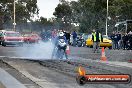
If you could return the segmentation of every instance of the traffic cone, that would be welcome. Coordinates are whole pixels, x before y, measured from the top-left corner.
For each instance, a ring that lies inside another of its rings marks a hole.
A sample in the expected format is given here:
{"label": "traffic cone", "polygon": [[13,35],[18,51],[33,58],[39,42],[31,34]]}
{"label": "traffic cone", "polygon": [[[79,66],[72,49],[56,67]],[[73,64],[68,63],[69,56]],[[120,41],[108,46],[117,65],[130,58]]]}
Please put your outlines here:
{"label": "traffic cone", "polygon": [[70,49],[69,44],[66,49],[66,52],[69,56],[70,52]]}
{"label": "traffic cone", "polygon": [[102,49],[101,61],[107,61],[107,59],[105,55],[105,50],[103,46]]}

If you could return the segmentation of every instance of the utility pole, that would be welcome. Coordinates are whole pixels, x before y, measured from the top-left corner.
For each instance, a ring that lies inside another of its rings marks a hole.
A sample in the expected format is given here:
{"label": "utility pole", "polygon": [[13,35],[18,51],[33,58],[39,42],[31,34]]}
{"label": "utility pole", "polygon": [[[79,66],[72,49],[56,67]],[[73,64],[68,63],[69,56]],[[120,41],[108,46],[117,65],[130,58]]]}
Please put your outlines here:
{"label": "utility pole", "polygon": [[109,16],[108,11],[108,4],[109,0],[107,0],[107,8],[106,21],[106,35],[108,35],[107,31],[108,33],[108,14]]}
{"label": "utility pole", "polygon": [[16,16],[15,11],[16,13],[15,9],[16,11],[15,0],[14,1],[14,18],[13,27],[14,25],[13,31],[16,31],[16,17],[15,19]]}
{"label": "utility pole", "polygon": [[126,28],[125,33],[127,33],[128,26],[127,21],[126,19],[126,23],[124,24],[126,24]]}

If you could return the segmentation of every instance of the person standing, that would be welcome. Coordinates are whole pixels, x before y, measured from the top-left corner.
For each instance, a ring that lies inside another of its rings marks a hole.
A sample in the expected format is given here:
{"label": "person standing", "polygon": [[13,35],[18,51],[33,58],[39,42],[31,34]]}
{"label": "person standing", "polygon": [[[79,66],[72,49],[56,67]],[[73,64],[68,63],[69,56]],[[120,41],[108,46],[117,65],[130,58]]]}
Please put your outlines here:
{"label": "person standing", "polygon": [[129,33],[128,36],[128,43],[127,41],[128,45],[128,50],[132,50],[132,33]]}
{"label": "person standing", "polygon": [[122,36],[120,32],[118,32],[117,35],[118,45],[118,49],[119,49],[123,48],[121,46],[121,36]]}
{"label": "person standing", "polygon": [[77,34],[74,30],[72,34],[73,38],[73,46],[77,46],[76,45]]}
{"label": "person standing", "polygon": [[68,31],[64,32],[64,33],[67,40],[68,44],[70,44],[70,33]]}
{"label": "person standing", "polygon": [[52,42],[53,43],[55,43],[55,39],[57,35],[57,29],[54,29],[51,34]]}
{"label": "person standing", "polygon": [[118,34],[116,33],[114,37],[114,49],[119,49],[118,42]]}
{"label": "person standing", "polygon": [[128,36],[126,32],[125,36],[124,34],[122,38],[123,42],[123,50],[127,49],[129,47],[127,46]]}
{"label": "person standing", "polygon": [[103,43],[103,39],[101,33],[99,33],[98,29],[95,33],[95,30],[93,30],[92,35],[93,46],[93,50],[94,54],[97,50],[97,54],[99,51],[99,47],[101,40]]}
{"label": "person standing", "polygon": [[114,46],[115,44],[114,40],[115,34],[114,30],[112,34],[110,37],[112,41],[112,49],[113,49],[116,47]]}

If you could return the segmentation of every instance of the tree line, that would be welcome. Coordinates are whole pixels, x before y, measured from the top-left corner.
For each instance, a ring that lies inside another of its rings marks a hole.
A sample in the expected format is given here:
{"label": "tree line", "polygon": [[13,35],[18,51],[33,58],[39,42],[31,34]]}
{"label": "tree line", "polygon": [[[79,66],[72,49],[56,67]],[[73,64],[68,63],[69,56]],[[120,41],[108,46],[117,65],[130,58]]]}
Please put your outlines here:
{"label": "tree line", "polygon": [[[33,21],[34,15],[38,15],[39,13],[39,9],[37,5],[37,0],[16,0],[16,22],[17,24],[24,23],[29,22],[27,21],[34,22],[36,24],[40,24],[44,26],[47,25],[52,26],[56,26],[56,28],[68,30],[73,30],[73,29],[77,30],[81,32],[89,32],[94,28],[99,29],[102,31],[106,30],[105,29],[106,16],[107,8],[107,0],[81,0],[68,2],[67,0],[59,0],[60,2],[55,9],[54,13],[52,14],[56,17],[50,19],[44,18],[46,17],[41,17],[38,19],[34,21]],[[132,0],[109,0],[109,6],[108,23],[108,31],[112,31],[115,27],[116,22],[121,21],[129,20],[132,19]],[[8,22],[13,23],[13,4],[14,0],[0,0],[0,29],[3,29],[3,24],[10,23]]]}
{"label": "tree line", "polygon": [[[58,5],[55,9],[54,15],[55,15],[57,21],[64,25],[64,28],[71,25],[71,23],[79,24],[79,31],[82,32],[88,32],[92,30],[93,28],[100,29],[102,31],[106,30],[105,29],[105,27],[107,8],[107,0],[82,0],[68,2],[64,0],[60,0],[61,3],[59,4]],[[129,20],[132,19],[132,0],[108,0],[109,1],[108,8],[109,8],[108,15],[108,31],[112,31],[115,27],[116,22],[121,21]]]}

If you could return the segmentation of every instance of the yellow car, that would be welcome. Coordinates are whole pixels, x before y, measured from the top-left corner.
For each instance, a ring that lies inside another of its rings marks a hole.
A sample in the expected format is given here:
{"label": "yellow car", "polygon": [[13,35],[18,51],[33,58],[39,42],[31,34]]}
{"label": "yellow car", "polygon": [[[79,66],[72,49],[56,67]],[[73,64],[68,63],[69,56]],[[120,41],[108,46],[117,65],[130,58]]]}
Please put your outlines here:
{"label": "yellow car", "polygon": [[[102,36],[103,38],[103,42],[100,42],[100,47],[106,47],[104,48],[109,47],[107,48],[112,49],[112,41],[108,36],[104,35]],[[92,35],[91,33],[89,36],[88,34],[88,39],[86,41],[86,46],[92,47],[93,46]]]}

